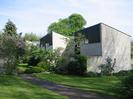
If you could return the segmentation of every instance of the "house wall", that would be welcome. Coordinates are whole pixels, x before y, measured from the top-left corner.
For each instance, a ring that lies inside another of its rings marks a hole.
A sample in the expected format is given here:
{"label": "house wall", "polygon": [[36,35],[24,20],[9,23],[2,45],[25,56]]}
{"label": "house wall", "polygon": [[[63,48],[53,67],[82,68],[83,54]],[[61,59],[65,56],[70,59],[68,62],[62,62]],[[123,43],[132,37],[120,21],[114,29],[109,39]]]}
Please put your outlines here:
{"label": "house wall", "polygon": [[115,58],[116,60],[116,64],[114,70],[115,68],[115,72],[117,72],[121,70],[127,70],[131,69],[131,59],[130,55],[131,51],[130,38],[129,36],[111,27],[104,24],[100,24],[101,26],[102,43],[102,56],[91,56],[89,57],[87,62],[88,66],[87,70],[90,71],[98,72],[100,71],[98,67],[100,65],[105,63],[107,58],[108,57],[109,57],[114,61]]}
{"label": "house wall", "polygon": [[69,41],[69,38],[66,37],[57,33],[53,32],[52,35],[52,39],[53,43],[52,41],[53,45],[53,49],[57,49],[60,48],[61,49],[61,53],[63,53]]}

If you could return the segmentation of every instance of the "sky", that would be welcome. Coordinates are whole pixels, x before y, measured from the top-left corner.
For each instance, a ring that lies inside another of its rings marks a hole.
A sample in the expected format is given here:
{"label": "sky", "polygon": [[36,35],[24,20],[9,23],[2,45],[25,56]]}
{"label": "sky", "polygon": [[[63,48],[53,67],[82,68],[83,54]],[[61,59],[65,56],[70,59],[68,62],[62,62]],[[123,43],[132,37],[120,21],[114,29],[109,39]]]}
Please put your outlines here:
{"label": "sky", "polygon": [[9,19],[15,23],[17,28],[18,34],[19,32],[28,33],[33,32],[40,36],[44,36],[47,32],[47,29],[50,24],[56,21],[61,18],[65,18],[72,14],[72,13],[76,13],[80,14],[84,17],[87,22],[86,27],[102,22],[120,30],[128,34],[133,36],[133,0],[0,0],[0,32],[4,28],[5,24],[8,20]]}

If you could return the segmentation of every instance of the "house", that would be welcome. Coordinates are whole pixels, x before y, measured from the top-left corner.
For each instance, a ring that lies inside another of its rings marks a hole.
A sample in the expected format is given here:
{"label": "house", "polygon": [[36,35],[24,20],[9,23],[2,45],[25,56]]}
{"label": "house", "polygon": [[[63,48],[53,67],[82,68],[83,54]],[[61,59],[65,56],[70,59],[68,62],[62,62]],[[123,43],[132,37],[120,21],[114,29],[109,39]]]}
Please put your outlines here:
{"label": "house", "polygon": [[[77,37],[79,33],[80,34],[84,35],[84,40],[81,42],[80,47],[80,54],[86,56],[87,56],[87,71],[99,72],[100,71],[99,66],[106,63],[106,60],[109,56],[112,60],[114,64],[115,62],[115,66],[114,68],[115,72],[117,72],[121,70],[127,70],[131,69],[131,49],[130,38],[131,36],[114,28],[103,23],[98,23],[100,24],[97,24],[87,28],[85,28],[74,33],[74,36]],[[48,34],[42,38],[40,40],[40,47],[44,47],[46,49],[56,49],[60,47],[64,48],[63,49],[62,52],[64,51],[68,43],[69,39],[70,38],[61,35],[57,33],[51,32],[53,33]]]}
{"label": "house", "polygon": [[40,39],[40,47],[46,49],[47,50],[51,50],[52,48],[52,50],[60,48],[62,54],[64,52],[65,48],[66,48],[69,41],[69,38],[60,34],[59,34],[55,32],[50,32],[52,33],[49,33]]}
{"label": "house", "polygon": [[88,60],[87,61],[87,71],[90,71],[99,72],[99,68],[98,68],[101,64],[105,64],[106,62],[107,57],[110,57],[115,64],[114,71],[117,72],[121,70],[127,70],[131,69],[131,45],[130,38],[131,36],[112,27],[103,23],[99,23],[99,24],[94,25],[90,27],[84,29],[76,32],[75,35],[75,36],[79,33],[85,35],[85,39],[83,43],[81,44],[80,48],[80,52],[82,55],[89,56]]}

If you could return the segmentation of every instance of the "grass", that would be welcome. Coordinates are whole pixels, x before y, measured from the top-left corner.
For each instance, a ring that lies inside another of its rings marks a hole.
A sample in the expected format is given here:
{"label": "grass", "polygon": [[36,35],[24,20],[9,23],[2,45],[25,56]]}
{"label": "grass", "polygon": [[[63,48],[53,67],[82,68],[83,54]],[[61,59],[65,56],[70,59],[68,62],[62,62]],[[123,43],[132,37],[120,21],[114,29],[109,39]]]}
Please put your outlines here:
{"label": "grass", "polygon": [[67,85],[74,87],[79,88],[84,90],[97,92],[102,94],[111,95],[118,96],[120,95],[116,94],[116,92],[114,88],[118,87],[117,86],[120,82],[121,81],[120,78],[114,76],[96,77],[84,77],[74,76],[62,75],[56,74],[52,74],[38,73],[40,74],[35,74],[36,77],[47,80],[52,81],[56,83]]}
{"label": "grass", "polygon": [[35,85],[33,85],[28,82],[27,82],[16,76],[12,76],[2,75],[0,77],[0,99],[67,99],[69,98],[59,95],[58,94],[48,90]]}

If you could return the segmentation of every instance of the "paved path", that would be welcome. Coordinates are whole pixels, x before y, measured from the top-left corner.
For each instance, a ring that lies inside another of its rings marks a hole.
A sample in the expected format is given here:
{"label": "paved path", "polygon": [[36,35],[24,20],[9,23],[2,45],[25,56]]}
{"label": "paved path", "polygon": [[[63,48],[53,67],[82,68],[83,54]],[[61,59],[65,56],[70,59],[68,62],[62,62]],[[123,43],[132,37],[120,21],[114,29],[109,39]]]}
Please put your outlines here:
{"label": "paved path", "polygon": [[69,97],[71,99],[115,99],[109,96],[104,96],[91,92],[85,91],[78,89],[63,85],[54,83],[46,80],[42,80],[34,77],[32,75],[26,74],[24,74],[20,76],[22,77],[22,78],[26,80],[31,82],[32,83],[40,86],[55,92],[61,95],[63,95]]}

